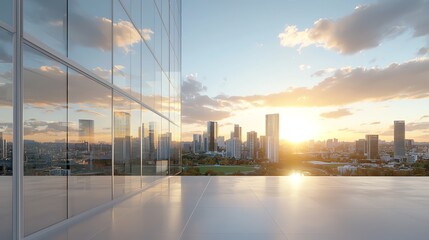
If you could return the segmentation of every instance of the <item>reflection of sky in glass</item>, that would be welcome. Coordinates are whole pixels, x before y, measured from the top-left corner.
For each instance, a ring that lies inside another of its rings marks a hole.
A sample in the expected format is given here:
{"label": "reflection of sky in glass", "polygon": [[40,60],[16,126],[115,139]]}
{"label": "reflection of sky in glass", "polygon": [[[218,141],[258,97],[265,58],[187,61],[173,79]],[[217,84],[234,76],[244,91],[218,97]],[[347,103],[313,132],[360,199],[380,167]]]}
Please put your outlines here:
{"label": "reflection of sky in glass", "polygon": [[66,55],[67,27],[67,1],[63,0],[26,0],[24,3],[24,32],[31,35],[41,42],[61,53]]}
{"label": "reflection of sky in glass", "polygon": [[12,25],[13,19],[12,20],[13,5],[13,1],[11,0],[0,0],[0,21],[2,21],[9,24],[10,25]]}
{"label": "reflection of sky in glass", "polygon": [[130,93],[136,98],[140,99],[141,90],[140,81],[140,71],[141,65],[140,61],[141,57],[141,46],[142,40],[138,31],[136,30],[119,2],[115,0],[114,9],[114,27],[113,31],[114,37],[114,70],[113,83],[125,91]]}
{"label": "reflection of sky in glass", "polygon": [[0,29],[0,130],[3,134],[3,138],[8,141],[12,140],[12,91],[13,93],[12,82],[13,77],[12,74],[12,34],[9,33],[1,28]]}
{"label": "reflection of sky in glass", "polygon": [[68,137],[70,142],[79,142],[79,120],[92,120],[94,124],[94,143],[104,142],[111,143],[111,90],[81,75],[74,71],[69,69],[68,102],[68,111],[69,133]]}
{"label": "reflection of sky in glass", "polygon": [[70,58],[92,71],[99,76],[111,82],[111,55],[112,41],[111,37],[112,31],[111,12],[111,4],[103,0],[93,0],[89,1],[83,0],[71,0],[69,3],[69,51],[68,53]]}
{"label": "reflection of sky in glass", "polygon": [[30,47],[24,47],[24,71],[23,75],[24,83],[24,134],[26,140],[32,140],[44,142],[65,141],[67,125],[66,112],[66,67],[38,53]]}

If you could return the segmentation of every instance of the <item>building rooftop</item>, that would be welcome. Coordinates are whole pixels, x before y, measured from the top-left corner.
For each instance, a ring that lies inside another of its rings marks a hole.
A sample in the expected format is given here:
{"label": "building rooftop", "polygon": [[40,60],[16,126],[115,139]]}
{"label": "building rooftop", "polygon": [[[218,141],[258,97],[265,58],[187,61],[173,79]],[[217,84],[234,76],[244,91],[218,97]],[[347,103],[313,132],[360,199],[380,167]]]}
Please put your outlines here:
{"label": "building rooftop", "polygon": [[147,239],[153,240],[181,239],[185,240],[200,239],[208,240],[217,239],[227,240],[272,239],[303,240],[367,239],[390,240],[400,239],[427,240],[429,235],[429,178],[417,177],[224,177],[175,177],[161,179],[150,187],[116,204],[93,213],[77,221],[73,221],[36,236],[40,239]]}

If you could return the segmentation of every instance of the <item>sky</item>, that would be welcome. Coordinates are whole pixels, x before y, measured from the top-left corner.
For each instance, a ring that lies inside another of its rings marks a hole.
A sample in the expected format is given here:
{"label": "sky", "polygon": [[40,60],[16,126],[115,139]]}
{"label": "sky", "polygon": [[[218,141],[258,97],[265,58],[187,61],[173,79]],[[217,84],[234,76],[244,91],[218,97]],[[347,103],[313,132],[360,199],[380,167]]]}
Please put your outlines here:
{"label": "sky", "polygon": [[379,134],[381,140],[393,141],[393,120],[404,120],[406,124],[406,137],[418,141],[429,141],[429,23],[429,1],[424,0],[354,1],[328,0],[304,1],[274,0],[267,1],[249,0],[185,0],[182,7],[182,139],[188,141],[192,139],[192,134],[204,132],[207,121],[218,121],[219,135],[228,138],[234,124],[242,125],[243,139],[248,131],[257,131],[259,135],[265,135],[265,114],[280,113],[280,138],[293,142],[337,138],[341,141],[353,141],[364,138],[366,134]]}

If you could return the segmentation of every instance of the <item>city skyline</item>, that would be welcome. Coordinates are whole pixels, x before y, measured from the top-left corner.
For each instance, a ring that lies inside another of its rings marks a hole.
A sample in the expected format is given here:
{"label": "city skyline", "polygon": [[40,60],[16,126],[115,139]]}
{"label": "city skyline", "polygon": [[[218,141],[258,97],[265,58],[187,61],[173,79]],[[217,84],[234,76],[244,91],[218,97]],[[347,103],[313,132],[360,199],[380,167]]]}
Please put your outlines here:
{"label": "city skyline", "polygon": [[[429,112],[426,112],[429,70],[428,49],[429,21],[425,13],[428,3],[420,0],[404,1],[302,1],[294,3],[279,1],[244,4],[240,1],[211,1],[184,1],[183,38],[183,78],[183,140],[192,139],[192,133],[200,131],[207,120],[218,121],[220,129],[219,135],[228,136],[229,129],[235,123],[240,123],[244,132],[251,131],[263,132],[264,114],[278,111],[281,119],[280,139],[297,142],[311,139],[320,140],[336,137],[348,141],[353,141],[367,134],[376,134],[386,141],[394,141],[394,119],[400,119],[406,121],[407,137],[420,142],[429,140]],[[239,9],[242,14],[237,18],[235,12]],[[222,13],[222,19],[217,18]]]}

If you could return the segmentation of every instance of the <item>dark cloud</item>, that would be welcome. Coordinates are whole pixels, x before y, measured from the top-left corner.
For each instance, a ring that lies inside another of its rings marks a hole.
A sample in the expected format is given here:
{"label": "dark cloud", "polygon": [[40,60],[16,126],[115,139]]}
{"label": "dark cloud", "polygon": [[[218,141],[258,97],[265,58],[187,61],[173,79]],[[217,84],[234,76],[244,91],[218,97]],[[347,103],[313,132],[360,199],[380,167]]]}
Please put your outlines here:
{"label": "dark cloud", "polygon": [[328,19],[320,19],[314,23],[313,27],[300,32],[296,26],[287,26],[283,33],[279,33],[280,42],[282,46],[302,48],[313,44],[337,51],[343,54],[352,54],[367,49],[377,47],[383,40],[396,37],[408,29],[414,30],[414,37],[427,36],[429,33],[429,20],[428,16],[429,8],[429,2],[424,0],[393,0],[391,1],[381,1],[377,3],[369,5],[365,5],[356,7],[352,14],[348,15],[336,20]]}
{"label": "dark cloud", "polygon": [[346,116],[352,115],[352,111],[351,113],[348,109],[338,109],[338,110],[322,113],[320,115],[321,117],[326,118],[336,119],[339,118]]}
{"label": "dark cloud", "polygon": [[233,115],[230,111],[221,110],[230,105],[230,104],[214,98],[212,98],[204,94],[206,87],[199,82],[194,75],[189,75],[184,81],[182,85],[182,121],[185,123],[193,123],[204,124],[208,121],[218,121],[227,118]]}
{"label": "dark cloud", "polygon": [[425,55],[429,53],[429,47],[423,47],[419,49],[417,53],[417,55],[421,55],[421,56]]}
{"label": "dark cloud", "polygon": [[318,84],[311,88],[303,87],[291,88],[282,92],[265,95],[239,96],[218,96],[217,98],[221,100],[228,101],[233,104],[239,104],[245,102],[257,106],[286,107],[311,107],[344,105],[364,101],[377,102],[395,99],[412,99],[425,98],[429,96],[429,59],[425,58],[414,60],[400,64],[395,63],[385,68],[345,68],[337,70],[332,76],[326,78]]}

